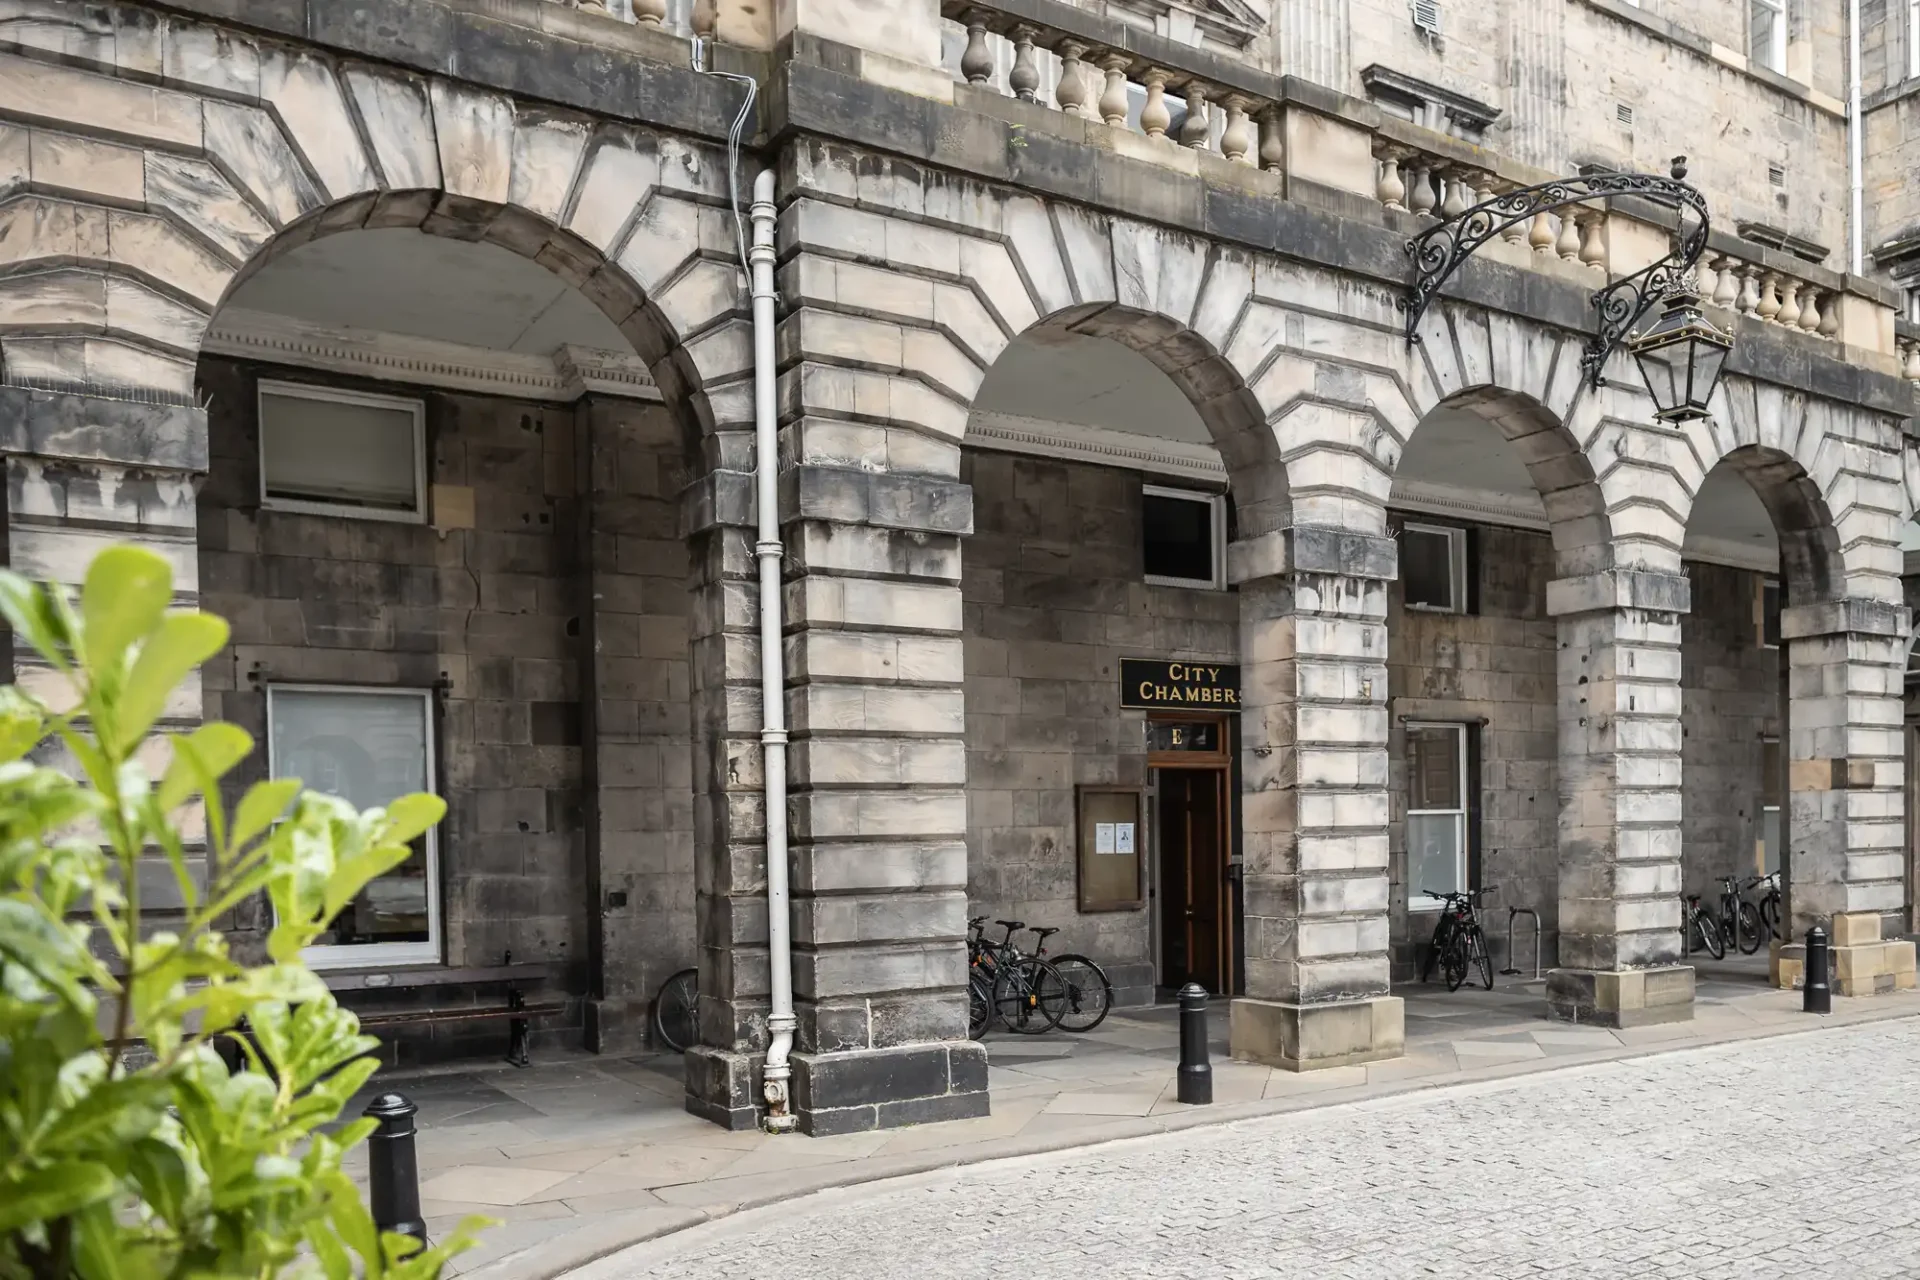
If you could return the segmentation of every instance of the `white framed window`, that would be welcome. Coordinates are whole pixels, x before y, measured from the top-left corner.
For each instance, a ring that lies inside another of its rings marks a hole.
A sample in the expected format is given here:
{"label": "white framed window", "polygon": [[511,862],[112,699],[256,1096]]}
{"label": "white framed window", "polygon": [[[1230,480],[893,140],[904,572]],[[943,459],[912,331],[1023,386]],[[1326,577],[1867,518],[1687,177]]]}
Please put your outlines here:
{"label": "white framed window", "polygon": [[1749,0],[1749,58],[1751,63],[1778,72],[1784,72],[1786,67],[1788,38],[1786,0]]}
{"label": "white framed window", "polygon": [[[270,776],[299,778],[309,789],[337,795],[362,809],[386,804],[403,794],[434,790],[433,696],[431,690],[278,684],[268,686],[268,765]],[[437,961],[442,957],[437,827],[422,834],[407,862],[364,888],[304,958],[315,967]]]}
{"label": "white framed window", "polygon": [[1411,721],[1405,726],[1407,769],[1407,806],[1406,833],[1408,898],[1410,911],[1439,910],[1445,902],[1438,894],[1467,891],[1468,865],[1467,724]]}
{"label": "white framed window", "polygon": [[1756,626],[1758,643],[1762,648],[1777,649],[1781,644],[1781,618],[1782,600],[1781,583],[1776,579],[1761,579],[1756,602]]}
{"label": "white framed window", "polygon": [[1920,77],[1920,0],[1908,0],[1906,27],[1907,74],[1909,78]]}
{"label": "white framed window", "polygon": [[1762,736],[1762,779],[1760,813],[1760,833],[1755,852],[1755,875],[1768,875],[1779,870],[1782,839],[1780,792],[1782,767],[1779,738],[1773,736]]}
{"label": "white framed window", "polygon": [[1467,579],[1466,530],[1453,527],[1408,523],[1403,526],[1400,541],[1400,576],[1405,607],[1410,609],[1459,614],[1467,611]]}
{"label": "white framed window", "polygon": [[1145,581],[1151,584],[1212,589],[1225,589],[1226,508],[1224,495],[1150,485],[1142,485],[1142,543]]}
{"label": "white framed window", "polygon": [[426,521],[424,404],[422,400],[293,383],[262,380],[258,396],[260,495],[262,508],[319,514],[418,523]]}

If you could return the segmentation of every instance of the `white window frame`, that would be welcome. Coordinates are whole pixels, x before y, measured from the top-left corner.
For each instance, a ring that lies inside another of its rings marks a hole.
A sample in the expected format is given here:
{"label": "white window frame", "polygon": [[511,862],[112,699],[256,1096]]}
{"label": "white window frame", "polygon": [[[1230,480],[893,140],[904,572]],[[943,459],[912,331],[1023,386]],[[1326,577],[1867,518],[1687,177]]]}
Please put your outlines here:
{"label": "white window frame", "polygon": [[[1144,581],[1151,585],[1217,590],[1225,590],[1226,495],[1189,489],[1142,484],[1142,497],[1159,497],[1208,504],[1211,575],[1206,580],[1149,574],[1144,574]],[[1144,547],[1144,528],[1141,541]]]}
{"label": "white window frame", "polygon": [[[1454,815],[1456,819],[1458,846],[1459,892],[1469,891],[1470,857],[1468,818],[1471,811],[1468,770],[1468,723],[1453,721],[1407,721],[1405,730],[1451,729],[1456,735],[1459,807],[1455,809],[1414,809],[1411,805],[1413,782],[1409,776],[1406,792],[1408,803],[1406,817]],[[1412,883],[1411,840],[1402,838],[1407,847],[1408,909],[1410,913],[1432,912],[1444,909],[1444,900],[1426,895],[1423,886]]]}
{"label": "white window frame", "polygon": [[1772,588],[1780,601],[1781,610],[1784,611],[1784,589],[1781,579],[1770,577],[1761,577],[1756,590],[1756,641],[1759,648],[1767,650],[1779,650],[1781,643],[1769,643],[1765,634],[1767,615],[1766,600],[1768,588]]}
{"label": "white window frame", "polygon": [[[258,441],[259,496],[261,508],[267,510],[423,525],[428,520],[424,399],[356,391],[311,384],[262,379],[257,385],[256,414]],[[267,441],[265,400],[268,395],[405,411],[412,416],[414,479],[414,503],[411,512],[318,500],[268,495]]]}
{"label": "white window frame", "polygon": [[1401,593],[1404,607],[1410,610],[1455,615],[1465,615],[1467,604],[1466,530],[1462,528],[1409,521],[1402,524],[1402,534],[1415,533],[1440,535],[1448,538],[1449,590],[1451,605],[1446,607],[1405,601],[1404,585]]}
{"label": "white window frame", "polygon": [[[1767,51],[1767,60],[1763,65],[1770,70],[1784,75],[1787,61],[1788,37],[1788,17],[1786,0],[1749,0],[1748,10],[1750,29],[1756,11],[1762,9],[1769,10],[1775,17],[1770,45]],[[1752,40],[1750,35],[1747,48],[1752,51]]]}
{"label": "white window frame", "polygon": [[[360,968],[396,964],[439,963],[442,958],[443,934],[440,871],[438,863],[439,823],[424,833],[429,936],[427,942],[328,944],[303,949],[302,960],[314,969]],[[425,745],[425,785],[428,793],[437,794],[437,750],[433,690],[409,687],[290,683],[272,683],[267,686],[267,738],[269,778],[280,777],[274,746],[273,717],[276,692],[353,696],[415,697],[420,701]]]}
{"label": "white window frame", "polygon": [[[1777,861],[1782,854],[1786,837],[1784,810],[1781,804],[1765,804],[1764,800],[1759,806],[1761,822],[1761,838],[1756,841],[1754,875],[1770,874],[1766,865],[1766,847],[1765,834],[1768,815],[1772,815],[1777,846],[1774,852]],[[1781,743],[1778,736],[1770,734],[1761,736],[1763,746],[1762,757],[1764,762],[1764,747],[1769,744],[1777,746]],[[1775,780],[1763,780],[1763,787],[1772,785]]]}
{"label": "white window frame", "polygon": [[1907,60],[1907,78],[1920,77],[1920,0],[1908,0],[1906,32]]}

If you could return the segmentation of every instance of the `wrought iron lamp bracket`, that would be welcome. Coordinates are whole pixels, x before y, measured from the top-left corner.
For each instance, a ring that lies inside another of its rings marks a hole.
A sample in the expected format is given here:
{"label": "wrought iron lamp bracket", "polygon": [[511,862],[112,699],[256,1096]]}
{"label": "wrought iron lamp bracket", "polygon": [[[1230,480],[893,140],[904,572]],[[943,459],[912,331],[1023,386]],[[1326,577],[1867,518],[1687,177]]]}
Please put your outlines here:
{"label": "wrought iron lamp bracket", "polygon": [[1591,297],[1599,316],[1599,331],[1588,341],[1582,359],[1583,372],[1597,388],[1607,358],[1654,304],[1689,279],[1707,243],[1709,224],[1706,201],[1699,191],[1685,182],[1684,156],[1675,159],[1670,176],[1630,173],[1602,173],[1547,182],[1511,191],[1476,205],[1420,233],[1405,245],[1417,274],[1409,297],[1401,303],[1407,314],[1406,335],[1409,345],[1419,342],[1418,325],[1441,288],[1467,258],[1488,241],[1515,225],[1568,206],[1626,196],[1642,196],[1696,214],[1698,221],[1689,227],[1684,217],[1677,247],[1659,260],[1596,291]]}

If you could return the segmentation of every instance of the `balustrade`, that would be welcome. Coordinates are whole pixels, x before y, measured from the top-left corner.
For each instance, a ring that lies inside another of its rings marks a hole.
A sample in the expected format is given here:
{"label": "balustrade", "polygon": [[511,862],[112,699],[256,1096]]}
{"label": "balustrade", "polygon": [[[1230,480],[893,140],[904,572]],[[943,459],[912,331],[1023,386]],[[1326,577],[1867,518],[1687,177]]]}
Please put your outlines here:
{"label": "balustrade", "polygon": [[1748,261],[1730,253],[1708,250],[1696,268],[1696,286],[1704,301],[1716,307],[1831,341],[1839,335],[1840,310],[1835,289],[1793,275],[1778,268]]}

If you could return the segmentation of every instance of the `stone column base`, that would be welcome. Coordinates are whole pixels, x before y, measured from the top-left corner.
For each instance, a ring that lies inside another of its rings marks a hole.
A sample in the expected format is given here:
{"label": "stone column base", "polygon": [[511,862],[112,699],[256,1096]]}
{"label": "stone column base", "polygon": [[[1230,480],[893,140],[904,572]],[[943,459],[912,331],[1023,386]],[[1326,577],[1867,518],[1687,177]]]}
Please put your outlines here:
{"label": "stone column base", "polygon": [[[985,1046],[964,1041],[831,1053],[793,1053],[790,1088],[799,1130],[814,1137],[989,1115]],[[763,1052],[748,1054],[697,1046],[686,1053],[687,1111],[729,1129],[752,1129],[761,1125],[765,1110],[762,1092]]]}
{"label": "stone column base", "polygon": [[1308,1071],[1401,1057],[1405,1053],[1404,1002],[1400,997],[1384,996],[1358,1001],[1302,1005],[1243,998],[1233,999],[1230,1008],[1230,1055],[1236,1060],[1255,1062],[1296,1071]]}
{"label": "stone column base", "polygon": [[793,1055],[793,1094],[800,1130],[814,1137],[989,1115],[985,1046],[969,1041],[912,1045],[886,1049]]}
{"label": "stone column base", "polygon": [[[1829,981],[1834,994],[1851,997],[1880,995],[1916,987],[1916,946],[1912,940],[1882,940],[1880,916],[1872,913],[1837,914],[1832,921]],[[1777,988],[1792,990],[1804,986],[1805,943],[1774,941],[1770,949],[1770,979]]]}
{"label": "stone column base", "polygon": [[1556,968],[1548,971],[1546,982],[1548,1016],[1554,1020],[1616,1029],[1692,1020],[1695,990],[1695,971],[1690,965],[1648,969],[1604,971]]}

